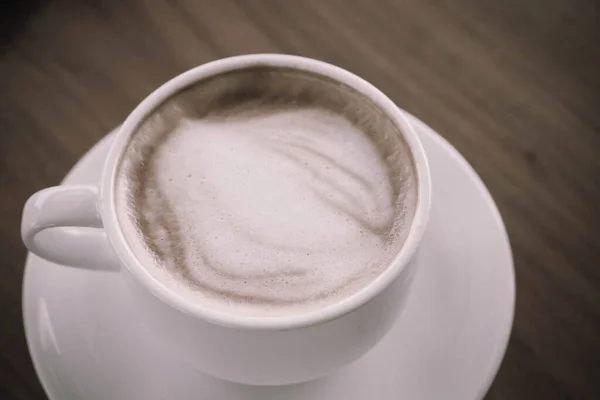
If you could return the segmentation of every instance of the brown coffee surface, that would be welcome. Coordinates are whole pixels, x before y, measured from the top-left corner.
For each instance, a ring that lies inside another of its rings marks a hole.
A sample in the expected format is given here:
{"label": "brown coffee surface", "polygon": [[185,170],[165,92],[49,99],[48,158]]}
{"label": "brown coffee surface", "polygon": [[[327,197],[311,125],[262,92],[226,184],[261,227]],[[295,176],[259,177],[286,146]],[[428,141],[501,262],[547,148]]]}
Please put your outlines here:
{"label": "brown coffee surface", "polygon": [[123,233],[136,256],[158,280],[183,296],[227,312],[257,315],[285,315],[309,311],[347,298],[376,279],[391,263],[406,238],[415,209],[416,183],[413,162],[405,142],[390,119],[368,99],[353,89],[315,74],[280,68],[258,67],[222,74],[197,83],[174,96],[160,106],[142,123],[129,144],[119,167],[116,191],[117,210]]}

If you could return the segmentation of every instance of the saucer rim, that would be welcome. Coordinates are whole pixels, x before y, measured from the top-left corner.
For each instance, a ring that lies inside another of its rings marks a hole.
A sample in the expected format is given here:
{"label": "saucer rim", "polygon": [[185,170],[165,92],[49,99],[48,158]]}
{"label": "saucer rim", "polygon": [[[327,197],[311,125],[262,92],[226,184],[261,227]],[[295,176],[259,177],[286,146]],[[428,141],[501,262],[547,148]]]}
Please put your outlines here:
{"label": "saucer rim", "polygon": [[431,137],[440,142],[444,148],[448,149],[452,153],[452,157],[458,162],[462,164],[464,171],[468,173],[480,192],[482,193],[489,208],[494,214],[494,219],[501,231],[503,239],[503,244],[507,247],[509,260],[507,288],[505,289],[508,295],[510,304],[508,323],[508,328],[502,338],[500,349],[502,350],[495,353],[495,357],[492,362],[493,366],[488,377],[488,381],[483,385],[477,399],[483,399],[491,387],[498,373],[504,359],[512,333],[515,315],[516,295],[516,282],[514,260],[510,238],[506,226],[496,203],[487,187],[479,175],[474,168],[458,150],[447,140],[441,135],[415,116],[408,114],[412,118],[414,123],[418,126],[417,130],[431,134]]}
{"label": "saucer rim", "polygon": [[[500,212],[492,196],[481,178],[470,164],[454,146],[432,128],[413,115],[405,112],[407,116],[415,126],[415,130],[420,135],[426,135],[438,142],[445,151],[449,150],[452,158],[461,164],[461,169],[467,173],[470,179],[476,186],[478,191],[482,193],[487,207],[494,214],[493,218],[502,237],[502,246],[507,249],[509,261],[505,267],[506,280],[503,284],[504,301],[508,317],[506,321],[498,323],[504,326],[504,331],[496,344],[497,349],[489,362],[490,370],[485,381],[481,381],[479,390],[476,399],[482,399],[486,395],[495,379],[502,364],[511,336],[514,322],[516,298],[516,287],[514,261],[508,233]],[[34,369],[46,396],[51,400],[59,400],[58,394],[54,392],[56,387],[50,384],[48,374],[43,372],[40,363],[40,355],[32,349],[31,335],[26,316],[26,310],[30,309],[27,289],[32,269],[29,264],[33,262],[30,252],[26,254],[25,265],[22,284],[22,314],[27,346]],[[119,129],[118,125],[95,143],[72,167],[61,182],[61,186],[69,181],[74,173],[86,162],[90,154],[114,139],[115,132]]]}

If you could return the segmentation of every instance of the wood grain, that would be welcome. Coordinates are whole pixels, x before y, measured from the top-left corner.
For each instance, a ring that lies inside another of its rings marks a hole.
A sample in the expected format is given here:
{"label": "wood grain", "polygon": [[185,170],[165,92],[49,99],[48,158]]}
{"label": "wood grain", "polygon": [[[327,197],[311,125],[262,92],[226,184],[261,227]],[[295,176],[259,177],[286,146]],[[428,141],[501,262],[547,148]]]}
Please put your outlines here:
{"label": "wood grain", "polygon": [[432,126],[460,150],[480,174],[496,200],[507,225],[514,251],[518,292],[514,330],[504,362],[487,398],[491,399],[600,399],[600,114],[598,108],[600,97],[600,6],[593,0],[422,1],[316,0],[294,2],[229,0],[217,1],[117,0],[95,1],[13,1],[1,6],[0,103],[0,252],[0,399],[40,399],[45,398],[31,366],[23,335],[20,301],[25,251],[19,236],[20,214],[25,198],[36,190],[58,183],[78,158],[109,130],[120,123],[139,101],[167,79],[191,67],[221,57],[252,52],[282,52],[318,58],[348,68],[381,88],[397,103]]}

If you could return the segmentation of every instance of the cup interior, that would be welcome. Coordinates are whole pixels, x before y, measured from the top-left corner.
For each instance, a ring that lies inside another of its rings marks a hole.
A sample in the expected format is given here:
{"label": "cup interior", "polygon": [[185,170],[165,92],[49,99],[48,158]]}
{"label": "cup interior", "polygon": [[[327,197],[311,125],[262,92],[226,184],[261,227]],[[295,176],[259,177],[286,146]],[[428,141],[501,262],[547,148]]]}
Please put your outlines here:
{"label": "cup interior", "polygon": [[[127,270],[146,288],[160,299],[180,310],[222,325],[259,329],[282,329],[318,323],[341,316],[369,301],[397,278],[414,254],[423,235],[429,211],[430,180],[428,167],[424,152],[414,130],[402,112],[380,91],[362,79],[340,68],[319,61],[295,56],[262,54],[232,57],[203,65],[186,72],[163,85],[149,96],[131,113],[122,126],[110,151],[105,167],[102,185],[102,215],[109,238]],[[374,132],[375,146],[388,160],[398,157],[405,161],[388,163],[394,174],[401,175],[408,159],[414,174],[416,189],[414,198],[407,200],[415,202],[410,217],[410,226],[397,253],[388,266],[375,280],[338,302],[305,313],[265,318],[230,314],[184,298],[148,270],[125,236],[118,217],[115,184],[119,170],[128,149],[140,130],[154,129],[158,135],[165,134],[182,118],[208,117],[218,119],[228,119],[268,110],[286,109],[290,107],[322,107],[343,115],[366,130]],[[388,141],[399,139],[403,142],[401,154],[391,152]]]}

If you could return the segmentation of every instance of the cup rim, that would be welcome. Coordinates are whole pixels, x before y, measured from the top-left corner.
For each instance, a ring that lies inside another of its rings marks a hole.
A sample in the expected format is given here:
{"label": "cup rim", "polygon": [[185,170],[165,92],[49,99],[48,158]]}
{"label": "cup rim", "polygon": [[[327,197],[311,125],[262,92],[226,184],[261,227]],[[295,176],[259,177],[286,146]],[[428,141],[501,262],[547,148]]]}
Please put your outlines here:
{"label": "cup rim", "polygon": [[[424,234],[429,216],[431,187],[429,165],[422,145],[411,123],[403,112],[385,94],[362,78],[337,66],[322,61],[293,55],[277,54],[247,54],[212,61],[193,68],[169,80],[145,98],[129,115],[121,126],[109,150],[102,176],[100,209],[107,236],[123,265],[137,282],[159,299],[184,313],[223,326],[252,329],[281,330],[320,324],[347,314],[369,302],[398,278],[415,254]],[[149,114],[172,95],[202,79],[225,72],[255,66],[288,67],[322,75],[343,83],[364,94],[387,114],[400,130],[412,156],[415,167],[418,191],[415,212],[408,235],[398,253],[387,267],[378,277],[355,293],[335,303],[304,313],[280,316],[245,316],[212,309],[198,302],[189,301],[162,283],[143,267],[126,240],[118,222],[115,203],[115,183],[117,170],[130,137]]]}

